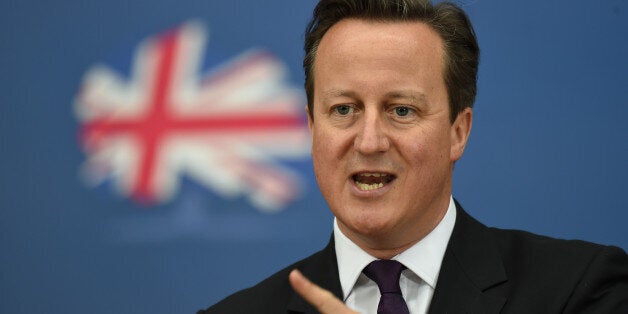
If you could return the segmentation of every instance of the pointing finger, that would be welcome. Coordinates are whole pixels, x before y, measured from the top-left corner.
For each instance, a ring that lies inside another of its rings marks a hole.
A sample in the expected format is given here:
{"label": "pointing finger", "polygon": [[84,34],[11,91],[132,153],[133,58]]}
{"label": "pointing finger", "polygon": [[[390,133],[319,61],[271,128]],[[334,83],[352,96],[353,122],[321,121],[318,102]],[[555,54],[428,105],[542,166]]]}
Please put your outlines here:
{"label": "pointing finger", "polygon": [[337,314],[335,313],[344,314],[355,314],[357,313],[346,306],[342,301],[337,298],[330,292],[318,286],[310,281],[297,270],[295,269],[289,274],[289,280],[292,286],[301,296],[318,310],[321,314]]}

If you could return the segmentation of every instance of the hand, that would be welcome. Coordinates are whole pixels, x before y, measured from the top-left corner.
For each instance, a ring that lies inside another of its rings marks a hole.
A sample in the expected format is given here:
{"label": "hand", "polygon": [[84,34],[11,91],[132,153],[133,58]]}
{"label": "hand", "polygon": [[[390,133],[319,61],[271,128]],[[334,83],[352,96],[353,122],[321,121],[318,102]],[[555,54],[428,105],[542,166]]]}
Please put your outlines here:
{"label": "hand", "polygon": [[295,269],[289,275],[289,281],[292,286],[301,296],[318,310],[321,314],[357,314],[359,313],[352,310],[330,292],[316,285],[303,276],[299,271]]}

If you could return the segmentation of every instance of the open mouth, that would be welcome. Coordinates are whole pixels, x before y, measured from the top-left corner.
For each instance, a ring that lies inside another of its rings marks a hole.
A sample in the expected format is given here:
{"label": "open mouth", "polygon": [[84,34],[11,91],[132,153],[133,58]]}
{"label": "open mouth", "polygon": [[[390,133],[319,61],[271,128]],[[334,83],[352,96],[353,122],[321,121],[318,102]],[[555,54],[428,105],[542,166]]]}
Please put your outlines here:
{"label": "open mouth", "polygon": [[358,188],[363,191],[367,191],[379,189],[383,187],[388,184],[395,179],[395,175],[384,173],[366,172],[353,175],[352,178]]}

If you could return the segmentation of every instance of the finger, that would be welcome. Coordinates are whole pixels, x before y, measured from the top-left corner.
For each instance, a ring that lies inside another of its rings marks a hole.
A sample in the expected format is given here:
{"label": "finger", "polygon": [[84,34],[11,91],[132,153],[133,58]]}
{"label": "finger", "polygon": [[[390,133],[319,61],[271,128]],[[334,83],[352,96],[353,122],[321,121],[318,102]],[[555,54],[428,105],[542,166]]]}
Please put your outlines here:
{"label": "finger", "polygon": [[307,301],[323,314],[349,313],[356,314],[358,312],[353,311],[337,298],[330,292],[316,285],[310,281],[297,270],[295,269],[289,274],[289,280],[293,288]]}

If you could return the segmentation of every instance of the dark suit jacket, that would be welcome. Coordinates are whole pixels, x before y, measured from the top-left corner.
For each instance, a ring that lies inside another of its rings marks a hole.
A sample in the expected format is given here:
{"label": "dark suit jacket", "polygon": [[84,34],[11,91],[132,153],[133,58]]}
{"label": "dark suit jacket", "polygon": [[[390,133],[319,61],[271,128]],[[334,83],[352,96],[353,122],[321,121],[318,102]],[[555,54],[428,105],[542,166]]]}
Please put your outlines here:
{"label": "dark suit jacket", "polygon": [[[486,227],[471,217],[457,204],[458,209],[456,223],[445,254],[429,312],[433,314],[442,313],[628,313],[628,255],[618,247],[603,246],[581,241],[568,241],[548,238],[521,231],[505,230]],[[233,294],[200,314],[225,313],[268,314],[291,313],[318,313],[292,289],[288,281],[288,273],[296,267],[312,281],[342,298],[333,238],[323,250],[278,272],[255,286]]]}

